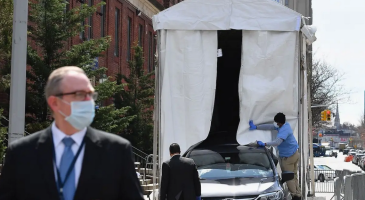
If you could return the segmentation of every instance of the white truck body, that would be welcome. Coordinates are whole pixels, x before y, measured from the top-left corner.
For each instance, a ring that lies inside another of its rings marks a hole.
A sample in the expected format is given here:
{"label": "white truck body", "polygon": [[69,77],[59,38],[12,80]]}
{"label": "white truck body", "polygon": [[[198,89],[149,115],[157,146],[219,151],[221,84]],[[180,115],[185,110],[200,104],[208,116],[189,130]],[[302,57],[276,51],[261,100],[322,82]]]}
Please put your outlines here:
{"label": "white truck body", "polygon": [[161,12],[153,17],[153,24],[158,36],[158,64],[156,68],[156,89],[154,151],[158,156],[159,167],[163,161],[169,160],[169,145],[175,142],[179,144],[183,153],[191,146],[205,140],[208,136],[211,128],[216,90],[216,80],[219,75],[217,71],[217,58],[226,55],[224,49],[218,50],[218,32],[231,29],[242,30],[242,47],[240,55],[241,66],[239,74],[238,88],[239,102],[239,123],[236,135],[237,142],[243,145],[257,140],[270,141],[276,137],[276,133],[268,131],[249,131],[248,121],[252,119],[258,124],[265,123],[272,123],[276,113],[283,112],[291,126],[300,146],[301,158],[300,176],[305,178],[305,171],[308,161],[308,123],[306,49],[307,43],[316,40],[305,25],[304,19],[300,14],[280,4],[270,0],[187,0]]}

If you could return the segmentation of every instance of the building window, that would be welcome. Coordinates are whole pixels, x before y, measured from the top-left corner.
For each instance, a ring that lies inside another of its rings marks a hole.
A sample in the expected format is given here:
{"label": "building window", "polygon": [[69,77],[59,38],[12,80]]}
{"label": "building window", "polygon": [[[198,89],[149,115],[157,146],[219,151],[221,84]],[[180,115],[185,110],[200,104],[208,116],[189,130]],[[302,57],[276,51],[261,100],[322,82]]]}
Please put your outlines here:
{"label": "building window", "polygon": [[153,33],[149,32],[148,47],[148,69],[150,73],[153,69],[153,39],[152,34]]}
{"label": "building window", "polygon": [[84,40],[85,36],[84,34],[85,30],[84,31],[85,27],[85,21],[82,21],[81,24],[81,31],[79,36],[81,40]]}
{"label": "building window", "polygon": [[[88,17],[88,39],[91,39],[93,36],[92,28],[93,24],[93,15],[92,15]],[[93,0],[88,0],[88,6],[91,7],[93,6]]]}
{"label": "building window", "polygon": [[115,56],[119,56],[119,23],[120,15],[120,11],[117,7],[115,10],[115,43],[114,54]]}
{"label": "building window", "polygon": [[285,0],[285,6],[289,6],[289,0]]}
{"label": "building window", "polygon": [[101,37],[105,37],[105,26],[106,14],[106,1],[104,0],[103,1],[105,4],[105,5],[102,5],[101,10]]}
{"label": "building window", "polygon": [[138,43],[140,47],[143,47],[143,27],[140,23],[139,28]]}
{"label": "building window", "polygon": [[127,29],[127,60],[128,62],[131,58],[131,45],[132,37],[131,39],[132,25],[132,20],[129,16],[128,18]]}
{"label": "building window", "polygon": [[69,0],[66,0],[64,1],[66,5],[65,4],[65,8],[64,13],[68,12],[70,8],[69,4]]}

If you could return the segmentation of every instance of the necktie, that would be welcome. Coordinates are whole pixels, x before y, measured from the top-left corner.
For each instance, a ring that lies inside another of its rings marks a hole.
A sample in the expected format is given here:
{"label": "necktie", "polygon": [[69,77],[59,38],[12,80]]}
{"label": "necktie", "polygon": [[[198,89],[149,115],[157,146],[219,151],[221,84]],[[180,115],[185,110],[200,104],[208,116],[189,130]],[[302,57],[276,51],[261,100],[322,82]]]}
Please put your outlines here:
{"label": "necktie", "polygon": [[[59,169],[62,182],[64,182],[66,175],[67,172],[74,158],[74,153],[73,153],[71,148],[74,143],[73,139],[69,137],[62,139],[62,142],[65,144],[65,148],[61,158],[60,167]],[[64,200],[73,200],[74,195],[75,191],[75,169],[73,168],[69,176],[64,184],[63,191]]]}

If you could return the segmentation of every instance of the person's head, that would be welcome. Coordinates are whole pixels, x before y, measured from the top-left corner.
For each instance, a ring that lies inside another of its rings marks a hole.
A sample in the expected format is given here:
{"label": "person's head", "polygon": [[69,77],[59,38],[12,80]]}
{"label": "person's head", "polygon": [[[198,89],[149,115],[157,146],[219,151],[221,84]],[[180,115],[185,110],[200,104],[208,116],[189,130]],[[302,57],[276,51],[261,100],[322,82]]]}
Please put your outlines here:
{"label": "person's head", "polygon": [[97,95],[94,91],[94,89],[85,73],[81,68],[73,66],[67,66],[56,69],[49,76],[45,89],[45,97],[54,117],[57,127],[66,134],[70,135],[75,133],[89,125],[93,119],[95,110],[94,101]]}
{"label": "person's head", "polygon": [[274,118],[275,124],[276,122],[279,128],[283,126],[285,124],[286,120],[286,118],[284,114],[282,113],[277,113]]}
{"label": "person's head", "polygon": [[173,156],[181,153],[180,150],[180,146],[176,143],[172,143],[174,144],[171,144],[169,148],[171,158]]}

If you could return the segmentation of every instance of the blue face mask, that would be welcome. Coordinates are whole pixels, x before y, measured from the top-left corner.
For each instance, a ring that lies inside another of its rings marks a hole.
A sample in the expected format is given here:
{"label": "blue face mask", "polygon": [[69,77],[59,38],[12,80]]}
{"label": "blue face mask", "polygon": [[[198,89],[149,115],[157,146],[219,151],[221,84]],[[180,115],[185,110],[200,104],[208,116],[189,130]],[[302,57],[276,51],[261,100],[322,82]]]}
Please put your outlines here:
{"label": "blue face mask", "polygon": [[275,127],[275,128],[279,128],[279,127],[275,121],[273,124]]}
{"label": "blue face mask", "polygon": [[94,100],[84,101],[74,101],[70,103],[67,102],[61,99],[65,104],[71,105],[71,115],[67,116],[63,113],[60,110],[59,112],[64,116],[66,121],[70,123],[75,129],[80,130],[81,130],[90,125],[93,121],[95,114],[95,104]]}

